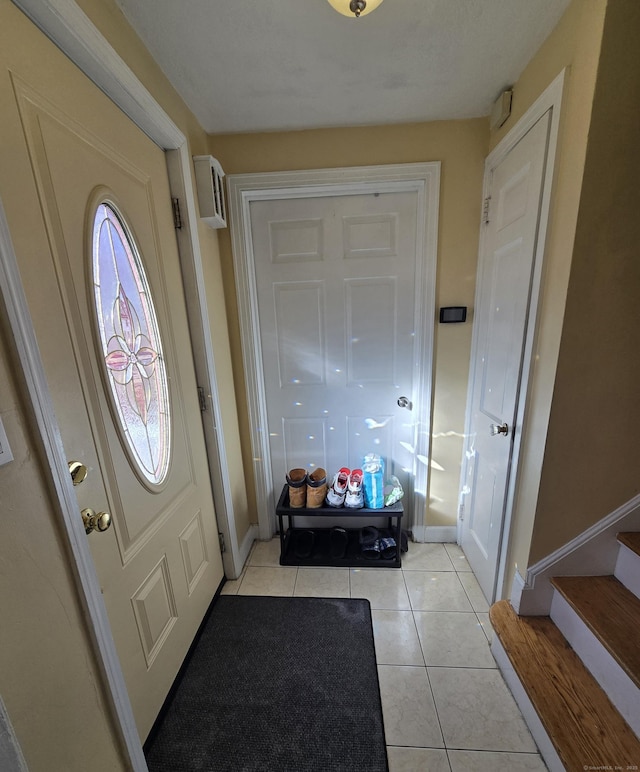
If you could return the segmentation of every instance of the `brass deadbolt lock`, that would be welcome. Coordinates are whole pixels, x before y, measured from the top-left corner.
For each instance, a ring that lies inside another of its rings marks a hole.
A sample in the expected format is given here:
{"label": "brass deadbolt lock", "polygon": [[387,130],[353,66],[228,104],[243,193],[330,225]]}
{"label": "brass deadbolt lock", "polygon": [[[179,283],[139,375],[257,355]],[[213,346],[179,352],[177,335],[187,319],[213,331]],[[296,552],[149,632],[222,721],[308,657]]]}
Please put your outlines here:
{"label": "brass deadbolt lock", "polygon": [[73,485],[76,486],[80,485],[86,478],[88,473],[88,469],[85,465],[78,461],[70,461],[68,464],[69,471],[72,479]]}

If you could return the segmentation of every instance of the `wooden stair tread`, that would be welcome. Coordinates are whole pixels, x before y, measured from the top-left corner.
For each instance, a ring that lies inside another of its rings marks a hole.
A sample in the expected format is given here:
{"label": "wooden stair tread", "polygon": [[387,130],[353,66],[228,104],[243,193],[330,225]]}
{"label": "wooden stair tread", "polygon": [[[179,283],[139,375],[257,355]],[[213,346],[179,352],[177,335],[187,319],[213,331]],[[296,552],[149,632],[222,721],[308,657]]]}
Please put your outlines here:
{"label": "wooden stair tread", "polygon": [[640,758],[640,742],[585,666],[549,617],[519,617],[508,601],[502,600],[493,605],[490,610],[490,618],[496,633],[566,770],[581,770],[587,768],[613,768],[620,766],[637,765]]}
{"label": "wooden stair tread", "polygon": [[617,540],[624,545],[640,556],[640,532],[622,532],[617,534]]}
{"label": "wooden stair tread", "polygon": [[599,576],[581,577],[567,576],[552,578],[552,584],[565,598],[636,685],[640,689],[640,599],[613,576]]}

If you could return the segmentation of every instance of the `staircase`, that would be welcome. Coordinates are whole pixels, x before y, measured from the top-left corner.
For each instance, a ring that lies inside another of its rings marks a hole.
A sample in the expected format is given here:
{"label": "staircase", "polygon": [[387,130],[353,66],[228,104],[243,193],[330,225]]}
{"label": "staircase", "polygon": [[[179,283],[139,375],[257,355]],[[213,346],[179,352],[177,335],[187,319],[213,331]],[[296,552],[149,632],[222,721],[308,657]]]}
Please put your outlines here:
{"label": "staircase", "polygon": [[552,579],[554,593],[549,616],[518,616],[508,601],[500,601],[491,607],[490,618],[496,634],[492,648],[497,661],[519,705],[549,769],[554,772],[594,769],[637,770],[640,766],[640,533],[619,533],[618,538],[618,558],[613,576],[563,576]]}

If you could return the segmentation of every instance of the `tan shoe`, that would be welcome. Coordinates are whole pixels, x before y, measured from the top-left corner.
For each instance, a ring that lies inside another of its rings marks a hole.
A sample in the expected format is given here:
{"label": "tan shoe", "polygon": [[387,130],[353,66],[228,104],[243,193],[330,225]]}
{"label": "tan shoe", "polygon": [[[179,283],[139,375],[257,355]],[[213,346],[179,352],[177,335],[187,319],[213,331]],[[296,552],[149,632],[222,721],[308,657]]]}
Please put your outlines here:
{"label": "tan shoe", "polygon": [[292,508],[302,508],[306,507],[307,490],[306,486],[307,480],[306,470],[301,468],[296,468],[289,471],[286,476],[289,489],[289,506]]}
{"label": "tan shoe", "polygon": [[323,505],[327,491],[326,472],[324,468],[317,468],[307,476],[307,500],[306,504],[307,508],[319,508]]}

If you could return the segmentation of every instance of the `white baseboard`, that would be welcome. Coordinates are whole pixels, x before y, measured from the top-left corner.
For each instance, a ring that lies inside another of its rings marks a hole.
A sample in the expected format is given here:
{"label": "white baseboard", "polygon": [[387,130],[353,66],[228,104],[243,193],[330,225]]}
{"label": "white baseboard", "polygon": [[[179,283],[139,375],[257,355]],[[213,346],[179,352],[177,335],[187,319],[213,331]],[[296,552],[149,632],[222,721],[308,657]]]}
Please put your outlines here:
{"label": "white baseboard", "polygon": [[520,610],[522,594],[526,586],[526,583],[524,579],[517,570],[513,580],[510,601],[512,606],[518,615],[524,613]]}
{"label": "white baseboard", "polygon": [[546,763],[549,772],[565,772],[565,768],[560,759],[549,737],[514,668],[499,639],[498,635],[494,633],[491,645],[491,650],[495,660],[521,712],[541,755]]}
{"label": "white baseboard", "polygon": [[457,530],[456,526],[413,526],[411,530],[414,541],[420,543],[457,543]]}
{"label": "white baseboard", "polygon": [[640,530],[640,495],[638,495],[598,522],[575,538],[528,569],[525,582],[517,572],[512,586],[511,603],[519,615],[549,615],[554,590],[549,582],[553,576],[605,575],[614,574],[619,548],[616,536],[618,532],[626,530]]}
{"label": "white baseboard", "polygon": [[0,768],[6,772],[29,772],[20,746],[12,726],[3,701],[0,696]]}
{"label": "white baseboard", "polygon": [[[257,524],[252,524],[249,528],[242,542],[239,544],[240,560],[242,568],[245,566],[252,547],[255,540],[259,538],[259,528]],[[227,579],[238,579],[239,577],[227,577]]]}

